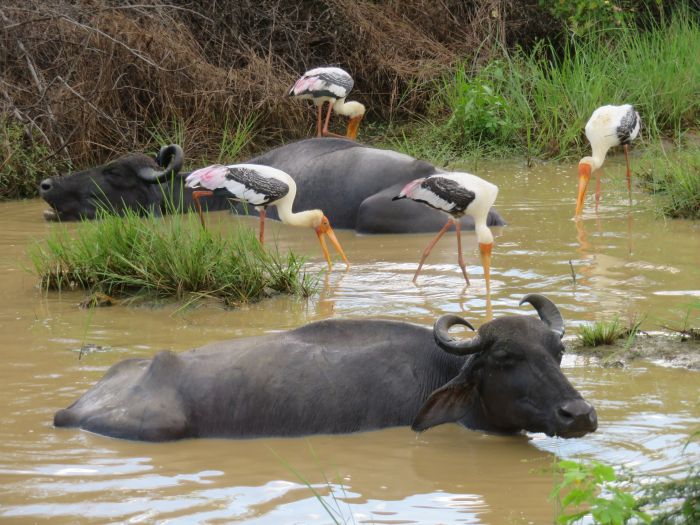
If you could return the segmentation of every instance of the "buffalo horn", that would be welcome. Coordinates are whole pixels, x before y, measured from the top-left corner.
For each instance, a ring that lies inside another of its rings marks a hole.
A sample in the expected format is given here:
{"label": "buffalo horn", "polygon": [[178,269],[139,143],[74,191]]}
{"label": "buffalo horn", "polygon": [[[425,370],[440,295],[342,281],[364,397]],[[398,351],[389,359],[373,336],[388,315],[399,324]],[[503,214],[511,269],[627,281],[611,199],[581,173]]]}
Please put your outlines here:
{"label": "buffalo horn", "polygon": [[521,305],[526,302],[530,303],[536,310],[541,320],[553,331],[561,338],[565,335],[564,322],[561,314],[556,305],[550,300],[544,296],[539,294],[528,294],[518,303]]}
{"label": "buffalo horn", "polygon": [[448,335],[449,329],[454,325],[458,324],[466,326],[475,331],[473,326],[466,320],[456,315],[448,314],[438,318],[434,325],[433,331],[435,340],[439,347],[448,352],[455,355],[465,355],[479,352],[481,348],[481,340],[478,334],[474,338],[457,341]]}
{"label": "buffalo horn", "polygon": [[182,167],[183,161],[183,152],[181,146],[174,144],[162,147],[156,158],[158,165],[162,167],[167,164],[162,171],[158,171],[149,166],[144,166],[137,171],[137,175],[146,182],[153,183],[162,182],[166,177],[179,172]]}

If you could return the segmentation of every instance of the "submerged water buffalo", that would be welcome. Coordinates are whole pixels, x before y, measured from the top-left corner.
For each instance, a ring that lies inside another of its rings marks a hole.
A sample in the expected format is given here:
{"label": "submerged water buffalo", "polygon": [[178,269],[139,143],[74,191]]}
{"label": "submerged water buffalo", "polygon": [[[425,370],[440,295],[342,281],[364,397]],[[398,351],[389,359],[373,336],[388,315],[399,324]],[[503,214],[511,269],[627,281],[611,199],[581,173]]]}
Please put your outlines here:
{"label": "submerged water buffalo", "polygon": [[104,435],[135,440],[159,441],[199,437],[225,437],[298,436],[323,433],[345,433],[408,425],[418,432],[446,422],[457,422],[469,428],[506,433],[529,431],[576,438],[597,429],[596,411],[572,386],[561,371],[563,320],[556,306],[542,295],[532,294],[522,299],[535,307],[541,319],[530,316],[506,316],[484,324],[474,338],[456,342],[447,333],[452,324],[472,325],[458,316],[441,316],[432,330],[405,322],[370,320],[325,320],[283,333],[219,342],[178,354],[163,350],[152,359],[129,359],[114,365],[96,385],[69,407],[55,413],[54,424],[59,427],[78,427]]}
{"label": "submerged water buffalo", "polygon": [[[322,209],[334,228],[354,229],[362,233],[404,233],[438,231],[446,220],[439,212],[409,200],[391,202],[392,198],[410,181],[440,171],[430,164],[396,152],[368,147],[350,140],[333,138],[314,138],[299,141],[278,147],[246,162],[269,165],[286,172],[294,178],[298,189],[293,210]],[[40,194],[52,208],[44,214],[47,219],[76,220],[82,217],[94,219],[97,202],[108,203],[114,210],[133,209],[153,209],[164,214],[169,211],[164,194],[171,194],[178,203],[181,197],[187,210],[193,208],[191,190],[183,187],[184,175],[171,176],[182,165],[181,150],[179,164],[175,163],[174,146],[168,146],[158,157],[159,162],[143,154],[128,155],[104,165],[70,175],[45,179],[40,185]],[[223,197],[209,197],[201,200],[209,210],[229,209],[230,205]],[[489,215],[488,226],[504,225],[502,218],[493,209]],[[465,229],[474,229],[473,220],[466,216],[462,222]],[[278,219],[275,208],[268,210],[268,217]],[[152,176],[142,177],[144,170]],[[151,172],[156,172],[161,176],[153,177]]]}

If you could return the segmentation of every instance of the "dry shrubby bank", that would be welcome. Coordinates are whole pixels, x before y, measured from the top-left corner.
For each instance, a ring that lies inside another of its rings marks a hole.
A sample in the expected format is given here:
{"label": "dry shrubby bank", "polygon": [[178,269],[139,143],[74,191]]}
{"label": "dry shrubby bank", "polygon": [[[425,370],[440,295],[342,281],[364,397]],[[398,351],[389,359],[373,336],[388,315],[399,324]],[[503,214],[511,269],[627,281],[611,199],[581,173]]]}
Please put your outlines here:
{"label": "dry shrubby bank", "polygon": [[544,26],[537,1],[511,2],[495,0],[426,2],[422,0],[376,2],[345,0],[294,2],[279,0],[245,0],[234,2],[149,2],[147,6],[137,2],[8,0],[0,9],[2,52],[0,107],[3,120],[20,125],[32,139],[47,146],[47,153],[81,167],[129,150],[153,149],[158,138],[165,136],[184,139],[190,158],[218,151],[223,129],[254,116],[260,142],[273,144],[311,126],[309,106],[283,97],[286,89],[305,68],[332,63],[347,68],[357,79],[353,96],[370,107],[369,119],[384,119],[422,110],[430,99],[429,83],[462,58],[487,57],[492,46],[503,41],[512,42],[535,36]]}

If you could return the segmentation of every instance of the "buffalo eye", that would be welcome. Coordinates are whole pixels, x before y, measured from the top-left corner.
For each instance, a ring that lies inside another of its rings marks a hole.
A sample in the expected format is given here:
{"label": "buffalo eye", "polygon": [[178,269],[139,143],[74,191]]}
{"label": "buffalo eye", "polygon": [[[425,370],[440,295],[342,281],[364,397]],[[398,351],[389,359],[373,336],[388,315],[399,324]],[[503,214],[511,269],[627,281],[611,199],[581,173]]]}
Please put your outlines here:
{"label": "buffalo eye", "polygon": [[500,368],[504,368],[512,366],[516,364],[518,360],[516,356],[506,350],[501,348],[493,350],[490,354],[489,359],[492,364]]}

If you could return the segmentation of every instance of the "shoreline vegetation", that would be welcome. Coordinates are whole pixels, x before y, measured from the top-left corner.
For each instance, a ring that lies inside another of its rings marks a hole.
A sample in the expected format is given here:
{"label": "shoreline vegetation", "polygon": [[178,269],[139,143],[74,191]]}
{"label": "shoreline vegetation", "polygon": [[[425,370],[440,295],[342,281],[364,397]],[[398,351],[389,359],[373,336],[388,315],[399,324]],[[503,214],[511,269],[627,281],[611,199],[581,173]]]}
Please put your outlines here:
{"label": "shoreline vegetation", "polygon": [[[548,0],[495,3],[512,11],[502,14],[493,1],[481,0],[468,7],[456,1],[431,6],[409,0],[400,6],[325,0],[316,5],[277,12],[277,32],[288,39],[282,43],[261,16],[274,6],[264,0],[256,12],[230,5],[215,17],[204,3],[192,9],[166,9],[158,4],[117,9],[108,4],[63,6],[11,4],[4,12],[6,58],[2,75],[6,85],[33,88],[7,92],[0,113],[0,199],[36,196],[36,182],[47,176],[100,163],[128,151],[156,151],[164,142],[182,144],[191,168],[203,163],[236,161],[281,143],[310,135],[312,106],[282,96],[308,61],[343,64],[357,79],[352,96],[371,109],[359,132],[361,141],[398,150],[440,165],[467,156],[513,157],[575,161],[589,150],[582,128],[594,109],[605,103],[633,103],[642,116],[643,128],[635,149],[656,152],[645,175],[644,189],[659,197],[658,206],[667,217],[699,217],[697,176],[700,146],[688,139],[700,131],[700,60],[700,15],[694,3],[684,0],[665,2],[587,2],[579,8]],[[299,19],[314,20],[315,10],[353,22],[365,32],[349,34],[346,28],[323,46],[314,46],[297,27]],[[58,33],[58,51],[49,52],[45,39],[31,39],[32,31]],[[150,42],[161,41],[174,30],[181,36],[168,52]],[[126,76],[117,67],[120,60],[134,63]],[[661,139],[675,141],[676,148],[660,149]],[[75,44],[87,35],[91,45]],[[98,64],[105,74],[89,73]],[[394,34],[395,46],[386,44]]]}
{"label": "shoreline vegetation", "polygon": [[281,293],[307,298],[316,291],[318,276],[310,274],[304,269],[305,260],[292,252],[282,256],[274,245],[261,246],[253,230],[244,226],[237,226],[222,233],[203,229],[196,214],[174,214],[164,219],[149,212],[145,217],[128,210],[123,217],[103,211],[98,211],[98,220],[80,222],[74,236],[68,226],[60,224],[55,226],[45,240],[39,241],[31,248],[29,254],[42,288],[46,290],[68,290],[85,289],[90,295],[86,305],[110,305],[112,297],[134,300],[174,299],[184,303],[183,307],[208,299],[219,301],[229,308]]}

